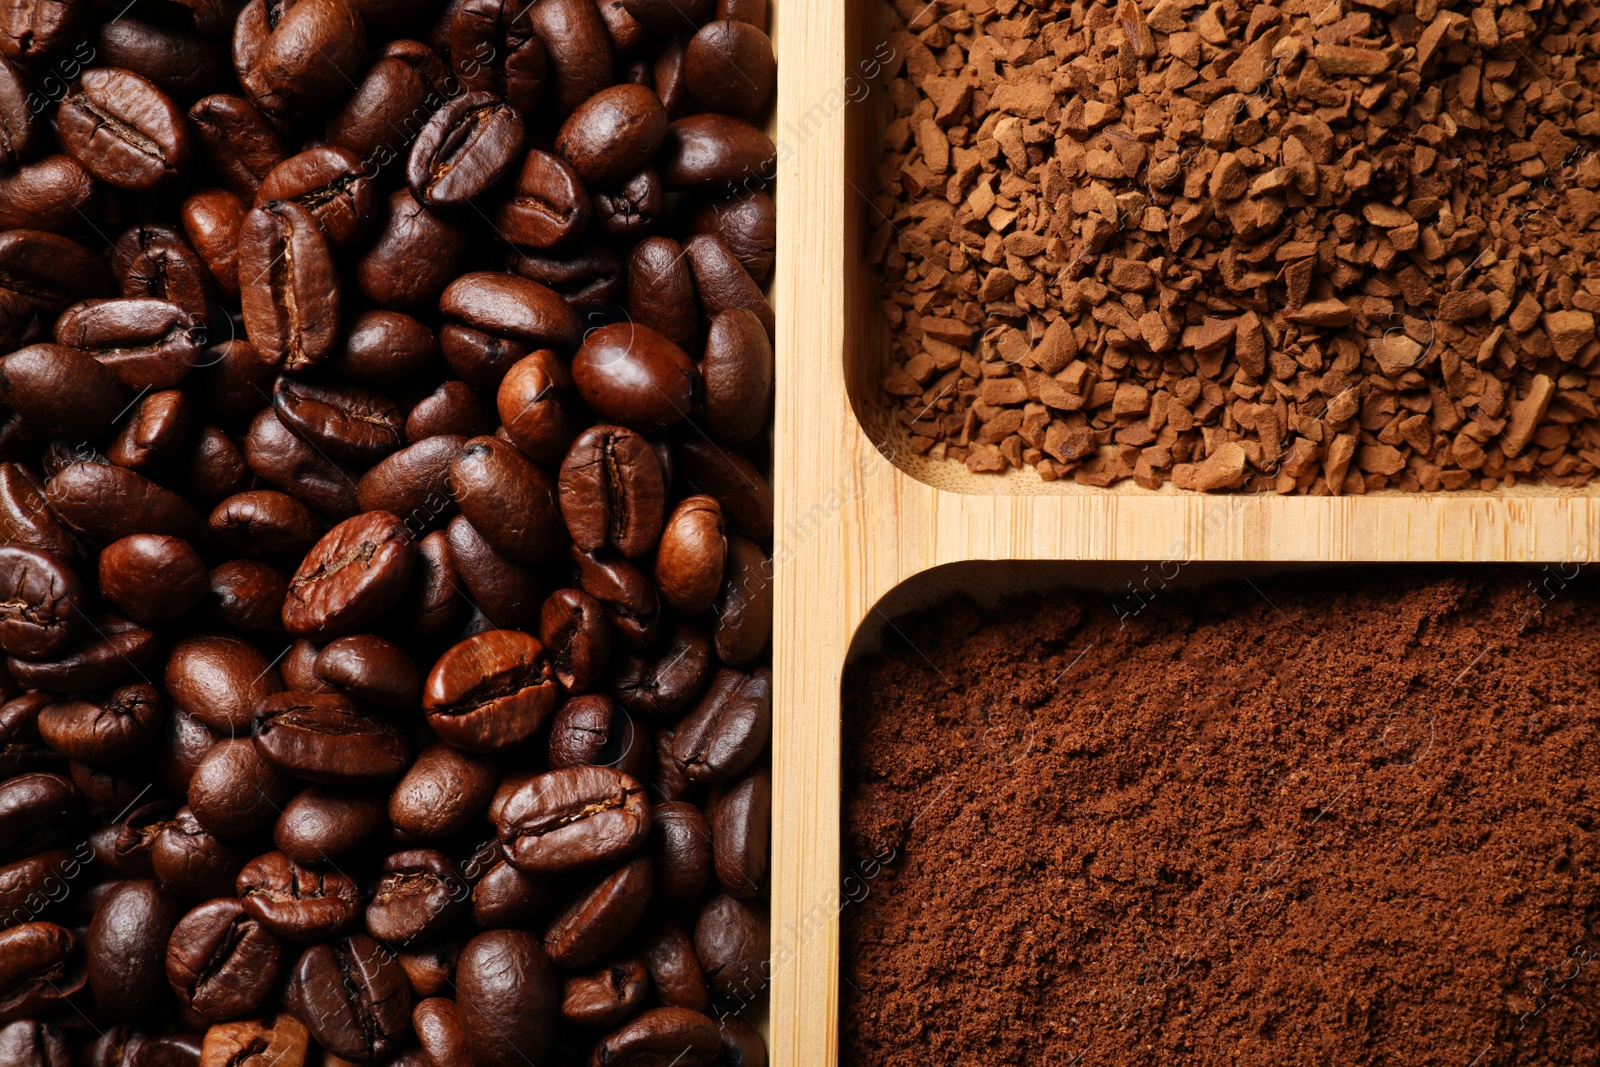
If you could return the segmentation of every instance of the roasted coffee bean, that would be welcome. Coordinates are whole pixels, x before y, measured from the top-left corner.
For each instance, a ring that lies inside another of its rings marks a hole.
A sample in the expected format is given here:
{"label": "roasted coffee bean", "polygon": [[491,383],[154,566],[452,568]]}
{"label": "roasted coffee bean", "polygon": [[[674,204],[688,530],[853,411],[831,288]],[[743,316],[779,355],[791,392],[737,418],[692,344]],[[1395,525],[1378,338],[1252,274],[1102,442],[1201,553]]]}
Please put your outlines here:
{"label": "roasted coffee bean", "polygon": [[306,1067],[310,1034],[305,1025],[287,1011],[265,1020],[250,1019],[213,1025],[206,1031],[199,1067]]}
{"label": "roasted coffee bean", "polygon": [[415,545],[401,519],[389,512],[371,511],[346,520],[325,534],[306,556],[291,581],[283,612],[284,627],[293,635],[327,639],[364,629],[384,616],[405,591],[415,560]]}
{"label": "roasted coffee bean", "polygon": [[496,430],[496,420],[474,390],[463,381],[450,380],[443,383],[432,393],[415,404],[406,419],[405,433],[408,440],[419,442],[438,435],[472,437],[490,434]]}
{"label": "roasted coffee bean", "polygon": [[245,456],[250,469],[264,481],[276,487],[315,511],[337,519],[349,518],[361,510],[357,501],[357,474],[329,459],[291,431],[278,419],[274,410],[269,407],[260,411],[252,422],[245,440]]}
{"label": "roasted coffee bean", "polygon": [[29,693],[9,700],[0,705],[0,774],[7,778],[33,773],[65,769],[65,759],[43,744],[37,733],[36,724],[38,713],[56,698],[46,693]]}
{"label": "roasted coffee bean", "polygon": [[135,407],[132,414],[107,449],[107,458],[115,465],[145,471],[174,456],[189,433],[191,410],[186,393],[176,390],[165,390],[144,396]]}
{"label": "roasted coffee bean", "polygon": [[33,110],[28,103],[29,90],[27,80],[22,70],[8,59],[0,55],[0,166],[14,167],[27,157],[33,136]]}
{"label": "roasted coffee bean", "polygon": [[17,682],[27,687],[66,694],[77,694],[118,685],[142,674],[144,668],[151,665],[159,653],[159,640],[156,634],[121,616],[106,614],[88,618],[86,629],[91,636],[49,660],[9,658],[8,667]]}
{"label": "roasted coffee bean", "polygon": [[0,276],[5,288],[18,294],[31,308],[52,318],[71,303],[91,296],[104,294],[113,288],[112,277],[104,264],[80,244],[66,237],[27,228],[17,228],[0,234]]}
{"label": "roasted coffee bean", "polygon": [[[441,345],[447,360],[460,372],[465,363],[461,346],[474,332],[491,340],[502,339],[527,346],[527,352],[541,347],[556,347],[568,352],[577,347],[582,329],[576,312],[553,289],[517,275],[491,272],[476,272],[461,276],[446,289],[440,299],[440,312],[464,325],[447,325],[441,333]],[[461,374],[469,383],[485,388],[496,387],[514,359],[507,360],[496,370],[496,360],[480,355],[474,362],[483,369],[475,375]]]}
{"label": "roasted coffee bean", "polygon": [[756,771],[724,789],[711,808],[714,859],[718,881],[729,894],[747,900],[756,898],[761,892],[768,865],[771,812],[771,782],[766,772]]}
{"label": "roasted coffee bean", "polygon": [[532,873],[554,873],[603,863],[635,852],[649,835],[650,809],[639,782],[611,767],[581,765],[557,769],[535,777],[508,795],[496,818],[498,835],[512,863]]}
{"label": "roasted coffee bean", "polygon": [[449,631],[458,624],[466,609],[466,604],[461,591],[465,584],[444,531],[433,531],[418,541],[418,557],[410,591],[399,609],[409,621],[412,632],[421,637],[434,637]]}
{"label": "roasted coffee bean", "polygon": [[498,383],[497,406],[503,426],[502,433],[526,455],[537,462],[554,464],[563,455],[580,425],[575,412],[577,398],[566,363],[549,349],[539,349],[512,364]]}
{"label": "roasted coffee bean", "polygon": [[604,244],[587,239],[574,246],[543,253],[517,250],[507,255],[507,264],[515,274],[548,287],[557,293],[572,307],[580,311],[598,313],[607,318],[614,317],[610,311],[623,300],[625,283],[620,258]]}
{"label": "roasted coffee bean", "polygon": [[596,6],[586,0],[554,0],[529,7],[526,17],[545,46],[549,56],[546,92],[547,102],[558,118],[570,114],[586,100],[612,83],[613,63],[608,32]]}
{"label": "roasted coffee bean", "polygon": [[720,894],[701,909],[694,931],[695,950],[715,991],[723,997],[749,999],[765,987],[769,977],[768,953],[770,938],[769,922],[764,912],[728,894]]}
{"label": "roasted coffee bean", "polygon": [[356,882],[336,870],[324,870],[295,863],[281,852],[270,852],[257,857],[240,870],[236,883],[236,890],[246,912],[274,934],[295,941],[316,941],[336,934],[356,921],[361,911],[361,895]]}
{"label": "roasted coffee bean", "polygon": [[453,494],[463,513],[481,535],[499,552],[516,562],[530,564],[548,560],[559,553],[566,541],[552,485],[543,472],[509,444],[493,436],[469,439],[451,463],[450,481]]}
{"label": "roasted coffee bean", "polygon": [[40,735],[51,747],[69,758],[90,764],[114,763],[135,756],[149,746],[159,734],[164,713],[164,697],[154,685],[142,682],[120,687],[104,697],[91,701],[65,701],[43,708],[36,723]]}
{"label": "roasted coffee bean", "polygon": [[456,998],[458,1023],[474,1062],[485,1067],[523,1067],[528,1061],[543,1062],[549,1050],[559,1002],[559,984],[550,960],[536,938],[518,930],[493,930],[478,935],[465,945],[456,964]]}
{"label": "roasted coffee bean", "polygon": [[337,247],[349,247],[362,238],[375,220],[379,195],[372,179],[366,172],[362,158],[349,149],[329,146],[312,148],[283,160],[266,175],[257,191],[254,205],[261,206],[274,201],[293,201],[308,210],[331,242]]}
{"label": "roasted coffee bean", "polygon": [[645,27],[658,34],[674,34],[683,32],[685,26],[698,26],[711,16],[714,5],[713,0],[624,0],[624,9]]}
{"label": "roasted coffee bean", "polygon": [[679,243],[667,237],[652,237],[640,242],[630,254],[627,262],[628,292],[627,310],[632,320],[657,331],[681,347],[688,349],[694,345],[700,333],[699,310],[690,269]]}
{"label": "roasted coffee bean", "polygon": [[319,528],[312,514],[303,504],[286,494],[270,490],[253,490],[228,497],[211,512],[207,526],[213,538],[229,550],[254,555],[284,555],[299,558],[315,543],[319,535]]}
{"label": "roasted coffee bean", "polygon": [[198,553],[185,540],[156,534],[138,534],[118,540],[106,548],[99,559],[99,579],[102,595],[113,605],[137,621],[147,623],[165,622],[178,617],[198,606],[206,591],[206,566]]}
{"label": "roasted coffee bean", "polygon": [[[436,997],[441,993],[450,989],[453,983],[455,963],[461,944],[455,940],[423,946],[402,948],[398,953],[399,960],[414,994],[420,998]],[[414,1026],[416,1016],[413,1012]]]}
{"label": "roasted coffee bean", "polygon": [[684,243],[684,250],[689,262],[703,313],[713,320],[727,311],[741,309],[753,313],[759,320],[770,343],[775,333],[775,318],[773,310],[758,286],[721,238],[713,234],[697,234]]}
{"label": "roasted coffee bean", "polygon": [[[203,757],[218,741],[217,736],[197,718],[181,707],[172,707],[169,713],[156,758],[160,779],[167,788],[181,795],[186,795],[194,771]],[[4,710],[0,709],[0,719]]]}
{"label": "roasted coffee bean", "polygon": [[422,840],[448,839],[466,830],[478,817],[494,791],[498,778],[498,770],[492,762],[442,743],[434,742],[424,747],[388,799],[387,813],[390,821],[400,832]]}
{"label": "roasted coffee bean", "polygon": [[369,389],[348,385],[326,386],[280,377],[274,388],[273,401],[279,420],[292,431],[333,460],[368,465],[378,461],[404,444],[404,413],[391,398]]}
{"label": "roasted coffee bean", "polygon": [[443,741],[473,752],[501,752],[526,740],[542,726],[556,707],[558,688],[542,644],[531,635],[509,630],[496,630],[471,637],[450,649],[436,662],[425,681],[422,705],[429,725]]}
{"label": "roasted coffee bean", "polygon": [[321,680],[343,690],[359,700],[394,708],[413,708],[419,703],[422,689],[422,677],[415,664],[403,649],[393,643],[370,634],[359,634],[336,639],[319,651],[313,670]]}
{"label": "roasted coffee bean", "polygon": [[201,152],[229,190],[247,204],[252,203],[260,183],[275,165],[287,155],[277,129],[247,100],[238,96],[219,94],[202,98],[189,108],[188,117],[196,133]]}
{"label": "roasted coffee bean", "polygon": [[77,942],[70,930],[50,922],[28,922],[0,932],[0,1024],[43,1014],[83,987],[85,977],[83,969],[73,958]]}
{"label": "roasted coffee bean", "polygon": [[112,371],[87,354],[60,344],[39,344],[23,348],[0,359],[0,400],[17,411],[26,423],[43,434],[70,439],[95,439],[103,436],[126,407],[129,396]]}
{"label": "roasted coffee bean", "polygon": [[207,271],[223,295],[236,297],[239,291],[238,270],[238,244],[240,231],[248,206],[234,193],[221,189],[208,189],[194,194],[184,201],[181,211],[185,232],[204,264]]}
{"label": "roasted coffee bean", "polygon": [[666,112],[653,91],[645,86],[622,84],[604,89],[585,100],[567,117],[555,139],[555,151],[588,187],[605,188],[617,185],[635,173],[653,156],[665,137],[668,124]]}
{"label": "roasted coffee bean", "polygon": [[772,567],[764,552],[752,542],[736,536],[731,538],[723,585],[715,605],[717,620],[714,635],[717,654],[724,663],[740,665],[750,662],[765,649],[770,640],[772,620]]}
{"label": "roasted coffee bean", "polygon": [[760,319],[751,311],[737,308],[721,312],[713,319],[708,331],[705,352],[700,364],[707,431],[716,440],[740,444],[755,438],[769,422],[774,370],[772,348]]}
{"label": "roasted coffee bean", "polygon": [[190,133],[182,111],[153,83],[130,70],[108,67],[85,70],[76,89],[64,98],[56,113],[62,147],[97,178],[120,189],[147,190],[172,180],[187,168],[191,151]]}
{"label": "roasted coffee bean", "polygon": [[391,194],[377,236],[356,264],[356,283],[362,293],[379,304],[391,308],[409,308],[433,303],[459,271],[467,251],[468,237],[462,229],[428,209],[405,188]]}
{"label": "roasted coffee bean", "polygon": [[247,738],[233,738],[216,743],[201,760],[189,782],[188,806],[202,827],[221,838],[240,838],[250,835],[272,823],[282,805],[293,791],[292,781]]}
{"label": "roasted coffee bean", "polygon": [[140,804],[139,800],[148,790],[149,784],[121,774],[128,765],[94,768],[73,762],[70,766],[73,782],[88,801],[91,810],[104,817],[109,813],[120,813],[120,817],[90,834],[90,843],[96,859],[125,877],[148,878],[153,875],[153,848],[161,830],[179,809],[175,801],[163,800]]}
{"label": "roasted coffee bean", "polygon": [[703,632],[675,621],[667,637],[661,646],[646,653],[630,653],[618,665],[611,683],[612,695],[630,712],[648,716],[671,715],[689,706],[702,688],[712,669],[712,642]]}
{"label": "roasted coffee bean", "polygon": [[[62,841],[70,831],[70,824],[79,817],[81,801],[76,788],[68,779],[53,773],[33,773],[19,775],[0,783],[0,858],[18,858]],[[46,707],[50,698],[40,697],[37,702]]]}
{"label": "roasted coffee bean", "polygon": [[[271,201],[252,209],[241,224],[239,262],[240,295],[245,327],[250,340],[265,361],[292,371],[302,371],[328,356],[336,342],[341,306],[339,280],[329,244],[310,211],[291,201]],[[302,3],[339,2],[343,0],[302,0]]]}
{"label": "roasted coffee bean", "polygon": [[177,487],[193,501],[203,507],[211,507],[227,497],[246,488],[252,472],[244,455],[231,437],[215,426],[203,425],[187,449],[176,457],[170,474]]}
{"label": "roasted coffee bean", "polygon": [[379,1061],[394,1051],[410,1031],[411,993],[404,972],[392,952],[368,936],[358,934],[308,948],[294,966],[285,996],[285,1005],[306,1023],[317,1042],[336,1056],[359,1063]]}
{"label": "roasted coffee bean", "polygon": [[197,400],[220,421],[232,427],[247,424],[266,402],[275,373],[261,358],[252,345],[242,340],[227,340],[203,352],[199,372],[185,383],[185,388],[195,394]]}
{"label": "roasted coffee bean", "polygon": [[661,535],[655,565],[655,580],[662,599],[684,615],[700,615],[711,608],[721,587],[728,548],[721,509],[714,497],[701,494],[684,498],[675,508]]}
{"label": "roasted coffee bean", "polygon": [[532,114],[539,103],[547,72],[548,61],[544,42],[534,35],[524,6],[512,0],[465,0],[451,7],[448,28],[448,51],[453,71],[467,90],[499,95],[521,114]]}
{"label": "roasted coffee bean", "polygon": [[452,862],[441,853],[430,849],[414,849],[393,854],[383,861],[382,874],[365,911],[366,928],[373,936],[391,944],[402,945],[425,940],[442,931],[468,902],[469,890]]}
{"label": "roasted coffee bean", "polygon": [[86,936],[87,977],[98,1007],[111,1017],[130,1022],[140,1020],[159,1010],[167,998],[164,963],[168,938],[184,911],[181,903],[152,880],[130,880],[117,883],[101,898]]}
{"label": "roasted coffee bean", "polygon": [[[29,467],[15,463],[0,463],[0,542],[35,549],[69,564],[79,552],[74,538],[49,509],[40,481]],[[14,583],[8,583],[8,587],[15,589]]]}
{"label": "roasted coffee bean", "polygon": [[526,155],[510,197],[495,214],[494,223],[506,239],[514,243],[539,248],[555,248],[570,242],[583,232],[590,219],[591,205],[589,194],[574,168],[557,156],[535,149]]}
{"label": "roasted coffee bean", "polygon": [[665,208],[665,190],[658,174],[653,168],[646,167],[613,189],[596,192],[593,200],[595,224],[602,233],[609,237],[626,239],[641,237],[655,227]]}
{"label": "roasted coffee bean", "polygon": [[607,617],[626,646],[636,651],[642,651],[650,646],[660,629],[661,615],[654,586],[642,570],[627,561],[604,559],[582,552],[575,547],[571,551],[571,557],[577,568],[579,583],[583,590],[600,602]]}
{"label": "roasted coffee bean", "polygon": [[220,1022],[258,1012],[273,993],[284,962],[284,944],[234,898],[210,900],[185,914],[174,928],[166,948],[165,965],[166,979],[182,1007],[209,1022]]}
{"label": "roasted coffee bean", "polygon": [[92,853],[81,851],[77,849],[64,847],[46,850],[12,862],[0,862],[0,929],[10,928],[26,921],[53,918],[53,904],[69,897],[71,885],[81,876]]}
{"label": "roasted coffee bean", "polygon": [[709,1067],[716,1063],[720,1048],[720,1035],[713,1020],[699,1012],[677,1007],[659,1007],[644,1013],[603,1039],[594,1052],[595,1062],[623,1067],[643,1067],[664,1062],[673,1062],[682,1067]]}
{"label": "roasted coffee bean", "polygon": [[9,594],[8,599],[0,603],[0,648],[11,655],[42,657],[60,652],[83,627],[84,617],[80,606],[83,596],[82,586],[73,570],[61,559],[47,552],[14,544],[0,544],[0,584]]}
{"label": "roasted coffee bean", "polygon": [[428,113],[427,103],[431,90],[427,80],[413,65],[395,56],[382,56],[370,66],[353,92],[327,119],[325,130],[327,141],[351,153],[359,160],[381,163],[398,158],[407,147],[419,117]]}
{"label": "roasted coffee bean", "polygon": [[451,557],[469,600],[493,626],[500,628],[522,626],[536,618],[546,589],[537,570],[519,565],[499,554],[463,516],[457,516],[449,523],[445,532]]}
{"label": "roasted coffee bean", "polygon": [[754,280],[764,283],[771,274],[776,244],[776,208],[771,196],[762,189],[742,190],[726,199],[714,201],[697,210],[691,217],[691,227],[695,233],[715,234],[720,237]]}
{"label": "roasted coffee bean", "polygon": [[558,486],[561,513],[574,542],[587,553],[609,548],[635,559],[649,552],[661,533],[666,487],[655,454],[642,436],[624,427],[597,425],[578,435],[562,462]]}
{"label": "roasted coffee bean", "polygon": [[713,870],[712,837],[710,826],[698,807],[678,800],[670,800],[653,807],[652,850],[656,873],[656,890],[663,902],[673,906],[685,905],[697,900],[710,881]]}
{"label": "roasted coffee bean", "polygon": [[703,970],[695,954],[692,939],[679,923],[670,920],[652,934],[645,947],[645,958],[651,981],[661,1001],[666,1005],[704,1012],[709,1010],[711,1005],[710,990]]}
{"label": "roasted coffee bean", "polygon": [[770,40],[762,30],[746,22],[720,19],[702,25],[686,46],[685,72],[688,88],[698,102],[709,110],[749,120],[762,111],[771,100],[776,83],[776,64]]}
{"label": "roasted coffee bean", "polygon": [[74,1067],[71,1049],[65,1034],[56,1026],[25,1019],[0,1027],[0,1061],[18,1067]]}
{"label": "roasted coffee bean", "polygon": [[405,176],[412,195],[420,204],[433,209],[462,206],[503,181],[520,158],[524,134],[522,115],[500,98],[484,92],[467,92],[448,101],[423,127],[412,147]]}
{"label": "roasted coffee bean", "polygon": [[292,116],[329,102],[348,89],[366,51],[365,24],[349,0],[302,0],[279,9],[281,14],[268,13],[266,3],[254,0],[243,11],[235,32],[234,59],[241,81],[257,105],[273,115]]}
{"label": "roasted coffee bean", "polygon": [[698,782],[716,782],[728,780],[746,770],[765,748],[771,730],[771,672],[764,668],[748,676],[734,670],[724,669],[718,672],[707,692],[695,709],[680,722],[675,732],[673,759],[687,778]]}
{"label": "roasted coffee bean", "polygon": [[640,430],[662,429],[673,425],[689,415],[700,390],[698,368],[676,344],[649,327],[632,323],[618,323],[595,330],[585,339],[572,364],[573,380],[582,398],[603,417]]}
{"label": "roasted coffee bean", "polygon": [[204,347],[209,337],[205,328],[211,316],[207,301],[215,287],[204,262],[196,252],[180,240],[155,242],[139,251],[120,274],[124,298],[157,300],[176,305],[194,324],[186,328],[186,339],[198,349]]}
{"label": "roasted coffee bean", "polygon": [[457,509],[451,493],[450,472],[453,463],[467,442],[465,437],[457,435],[440,435],[426,438],[389,456],[369,469],[357,486],[357,501],[370,512],[385,512],[400,516],[405,527],[413,537],[447,520]]}
{"label": "roasted coffee bean", "polygon": [[774,175],[776,150],[772,140],[761,130],[739,119],[719,114],[700,114],[679,119],[670,124],[661,152],[661,174],[669,190],[714,193],[738,184],[748,188],[766,181]]}
{"label": "roasted coffee bean", "polygon": [[432,1067],[472,1067],[473,1061],[459,1023],[455,1002],[444,997],[431,997],[417,1003],[412,1012],[412,1024],[423,1052]]}
{"label": "roasted coffee bean", "polygon": [[525,926],[545,911],[554,900],[553,884],[550,879],[525,872],[511,864],[505,857],[497,842],[490,842],[479,852],[484,854],[478,869],[469,875],[473,881],[471,915],[473,922],[480,927],[489,928]]}
{"label": "roasted coffee bean", "polygon": [[281,615],[288,588],[287,575],[261,560],[240,559],[220,564],[210,572],[207,581],[206,609],[210,619],[219,624],[252,635],[277,636],[282,634]]}
{"label": "roasted coffee bean", "polygon": [[45,496],[57,516],[70,527],[104,544],[138,533],[155,533],[187,538],[199,527],[199,516],[187,501],[133,471],[102,463],[85,462],[68,465],[45,484]]}
{"label": "roasted coffee bean", "polygon": [[[86,221],[100,214],[96,203],[103,196],[93,176],[71,156],[57,153],[0,171],[0,229],[15,231],[25,229],[69,234],[77,232]],[[0,338],[8,335],[1,329]]]}
{"label": "roasted coffee bean", "polygon": [[732,1067],[767,1067],[768,1058],[765,1042],[759,1033],[749,1024],[736,1015],[722,1013],[717,1020],[721,1044],[719,1063]]}
{"label": "roasted coffee bean", "polygon": [[248,732],[257,703],[282,688],[275,666],[251,643],[233,635],[210,634],[181,639],[171,650],[164,669],[164,684],[176,703],[205,725],[225,735],[238,736]]}
{"label": "roasted coffee bean", "polygon": [[296,794],[282,809],[273,830],[273,840],[278,849],[296,863],[311,866],[328,863],[372,837],[383,827],[384,799],[381,793],[338,789],[330,787],[311,787]]}
{"label": "roasted coffee bean", "polygon": [[253,730],[255,743],[265,758],[288,773],[318,784],[370,784],[389,780],[403,773],[411,758],[411,745],[395,721],[364,712],[342,695],[288,691],[269,696],[258,705]]}
{"label": "roasted coffee bean", "polygon": [[612,1029],[638,1013],[642,1009],[649,990],[649,974],[642,959],[627,959],[616,962],[593,973],[575,975],[565,978],[562,985],[561,1015],[567,1021],[578,1026],[594,1029]]}
{"label": "roasted coffee bean", "polygon": [[150,850],[151,871],[164,887],[187,902],[197,902],[231,894],[238,873],[250,857],[244,849],[207,831],[188,807],[180,809],[156,831]]}
{"label": "roasted coffee bean", "polygon": [[356,316],[352,322],[342,350],[328,361],[328,367],[340,376],[387,387],[401,384],[438,366],[439,349],[436,338],[424,324],[409,315],[391,311],[366,311]]}
{"label": "roasted coffee bean", "polygon": [[598,601],[578,589],[561,589],[553,593],[543,604],[540,616],[540,637],[550,658],[557,678],[568,693],[577,694],[589,691],[597,685],[607,666],[610,647],[610,630]]}
{"label": "roasted coffee bean", "polygon": [[165,299],[131,298],[86,301],[70,308],[55,322],[55,341],[90,354],[132,390],[167,389],[178,384],[200,362],[205,332],[191,311]]}
{"label": "roasted coffee bean", "polygon": [[770,486],[754,465],[742,456],[706,441],[684,438],[674,443],[674,453],[682,463],[691,482],[700,490],[716,498],[725,516],[748,536],[757,540],[770,540],[773,532],[773,494]]}
{"label": "roasted coffee bean", "polygon": [[278,672],[283,681],[282,688],[302,692],[336,693],[336,688],[324,682],[315,675],[315,661],[321,647],[307,639],[295,640],[278,662]]}
{"label": "roasted coffee bean", "polygon": [[637,780],[647,778],[653,759],[649,734],[635,725],[630,716],[607,697],[596,694],[572,698],[564,704],[553,721],[548,748],[550,766],[554,769],[584,765],[612,767]]}

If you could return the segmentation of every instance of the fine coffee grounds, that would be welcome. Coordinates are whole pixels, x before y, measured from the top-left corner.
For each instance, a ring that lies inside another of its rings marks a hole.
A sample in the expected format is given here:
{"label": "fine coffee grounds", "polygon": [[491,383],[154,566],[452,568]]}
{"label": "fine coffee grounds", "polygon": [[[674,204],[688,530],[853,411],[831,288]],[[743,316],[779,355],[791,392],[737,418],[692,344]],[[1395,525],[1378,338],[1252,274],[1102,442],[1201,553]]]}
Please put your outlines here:
{"label": "fine coffee grounds", "polygon": [[1435,577],[1338,573],[1107,602],[1096,593],[1008,603],[991,615],[958,601],[902,627],[910,643],[845,673],[845,860],[865,887],[843,911],[843,1064],[861,1067],[991,1064],[1470,1065],[1590,1064],[1600,1043],[1600,855],[1594,775],[1600,748],[1600,588],[1553,569]]}
{"label": "fine coffee grounds", "polygon": [[1596,9],[1591,5],[1518,0],[1457,6],[1430,0],[1132,0],[1095,4],[1054,0],[897,0],[887,92],[893,106],[870,219],[869,258],[884,269],[883,306],[895,335],[884,389],[914,451],[961,460],[975,472],[1031,467],[1047,481],[1069,475],[1083,484],[1315,493],[1586,484],[1600,464],[1596,324],[1600,303]]}

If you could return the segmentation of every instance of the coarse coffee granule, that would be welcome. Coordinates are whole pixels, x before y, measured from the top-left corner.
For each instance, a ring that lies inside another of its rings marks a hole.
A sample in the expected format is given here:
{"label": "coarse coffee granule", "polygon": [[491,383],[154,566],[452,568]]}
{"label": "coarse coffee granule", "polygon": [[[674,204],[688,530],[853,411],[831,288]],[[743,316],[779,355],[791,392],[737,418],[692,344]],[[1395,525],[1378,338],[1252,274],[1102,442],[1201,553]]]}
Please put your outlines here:
{"label": "coarse coffee granule", "polygon": [[1117,600],[1078,592],[1007,604],[987,615],[959,600],[901,626],[907,642],[848,669],[844,682],[844,855],[851,891],[842,915],[843,1062],[847,1067],[1227,1065],[1572,1066],[1600,1062],[1600,797],[1600,588],[1557,567],[1540,571],[1302,576]]}
{"label": "coarse coffee granule", "polygon": [[1562,0],[1216,0],[932,0],[896,0],[886,94],[892,104],[869,222],[869,260],[881,265],[893,347],[882,387],[913,451],[964,461],[975,472],[1030,467],[1047,480],[1309,493],[1586,485],[1600,465],[1596,322],[1600,306],[1600,106],[1600,6]]}

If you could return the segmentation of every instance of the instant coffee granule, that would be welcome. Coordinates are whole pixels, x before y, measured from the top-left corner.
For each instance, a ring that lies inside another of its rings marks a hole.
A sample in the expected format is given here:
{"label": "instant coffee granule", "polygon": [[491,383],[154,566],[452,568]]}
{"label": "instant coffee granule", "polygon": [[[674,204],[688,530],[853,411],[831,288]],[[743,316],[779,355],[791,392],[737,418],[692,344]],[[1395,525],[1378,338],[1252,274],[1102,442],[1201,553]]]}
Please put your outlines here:
{"label": "instant coffee granule", "polygon": [[844,858],[842,1063],[855,1067],[957,1065],[1389,1065],[1593,1065],[1600,1054],[1600,809],[1593,786],[1600,749],[1600,588],[1552,569],[1420,579],[1389,572],[1289,578],[1107,603],[1102,594],[1068,594],[1006,604],[990,615],[957,601],[902,627],[909,644],[848,669],[844,681]]}
{"label": "instant coffee granule", "polygon": [[1122,0],[1121,4],[1014,0],[897,0],[887,92],[893,106],[869,224],[894,346],[883,387],[914,451],[963,461],[975,472],[1031,467],[1046,481],[1070,475],[1080,483],[1311,493],[1586,485],[1600,463],[1595,313],[1600,310],[1600,160],[1595,154],[1600,56],[1594,3],[1403,0]]}

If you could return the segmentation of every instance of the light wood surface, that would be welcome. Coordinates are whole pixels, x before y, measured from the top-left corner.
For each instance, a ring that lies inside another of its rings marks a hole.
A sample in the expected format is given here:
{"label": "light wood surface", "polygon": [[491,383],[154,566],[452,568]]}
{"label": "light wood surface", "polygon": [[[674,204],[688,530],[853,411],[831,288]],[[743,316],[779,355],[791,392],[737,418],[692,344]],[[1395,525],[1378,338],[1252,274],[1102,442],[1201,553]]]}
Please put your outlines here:
{"label": "light wood surface", "polygon": [[884,350],[874,277],[860,260],[879,88],[860,101],[859,63],[882,39],[879,0],[786,0],[773,19],[780,62],[777,114],[779,234],[773,300],[778,310],[776,446],[775,641],[776,702],[772,874],[773,974],[769,1029],[777,1067],[824,1067],[838,1062],[839,690],[841,668],[857,627],[896,585],[929,568],[970,559],[1393,561],[1600,560],[1600,494],[1517,489],[1504,494],[1380,495],[1334,499],[1091,491],[1069,485],[1046,486],[1029,473],[998,480],[903,458],[899,467],[874,445],[860,423],[883,424],[875,396]]}

